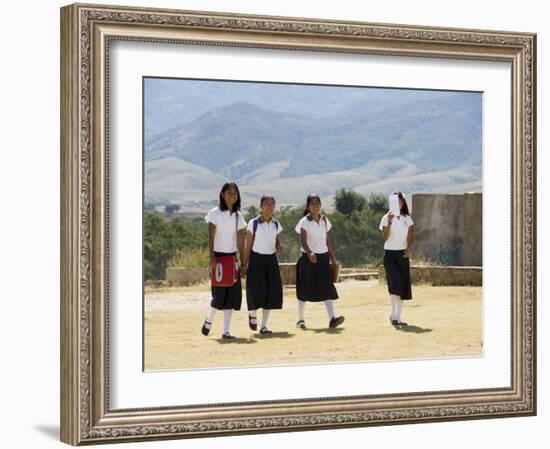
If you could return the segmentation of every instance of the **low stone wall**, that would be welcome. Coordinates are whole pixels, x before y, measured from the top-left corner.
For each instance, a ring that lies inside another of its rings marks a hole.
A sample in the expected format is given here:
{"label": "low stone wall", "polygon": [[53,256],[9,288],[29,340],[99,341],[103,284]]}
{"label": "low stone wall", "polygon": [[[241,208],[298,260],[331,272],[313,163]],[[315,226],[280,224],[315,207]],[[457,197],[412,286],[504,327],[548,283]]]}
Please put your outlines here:
{"label": "low stone wall", "polygon": [[[166,281],[169,286],[185,286],[210,280],[208,269],[204,268],[187,268],[179,267],[177,268],[167,268],[166,275]],[[281,277],[283,285],[296,285],[296,263],[279,263]]]}
{"label": "low stone wall", "polygon": [[283,285],[296,285],[296,263],[279,263],[281,277]]}
{"label": "low stone wall", "polygon": [[179,267],[175,268],[167,268],[166,273],[166,280],[169,286],[185,286],[206,281],[210,279],[208,270],[206,267],[202,268],[186,268]]}
{"label": "low stone wall", "polygon": [[[482,267],[448,266],[411,266],[411,278],[413,284],[427,284],[437,286],[459,286],[461,285],[482,286]],[[384,267],[380,265],[379,270],[379,281],[386,284],[386,277]]]}

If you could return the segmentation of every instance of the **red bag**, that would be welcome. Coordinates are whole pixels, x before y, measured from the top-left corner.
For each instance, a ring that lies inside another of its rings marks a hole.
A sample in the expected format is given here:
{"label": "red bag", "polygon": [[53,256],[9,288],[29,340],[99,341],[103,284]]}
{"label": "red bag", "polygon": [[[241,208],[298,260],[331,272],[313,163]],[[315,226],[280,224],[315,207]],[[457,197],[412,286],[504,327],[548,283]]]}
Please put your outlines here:
{"label": "red bag", "polygon": [[215,256],[216,264],[216,268],[211,270],[211,285],[214,287],[229,287],[233,285],[237,282],[239,274],[236,258],[234,255],[225,255],[223,256]]}

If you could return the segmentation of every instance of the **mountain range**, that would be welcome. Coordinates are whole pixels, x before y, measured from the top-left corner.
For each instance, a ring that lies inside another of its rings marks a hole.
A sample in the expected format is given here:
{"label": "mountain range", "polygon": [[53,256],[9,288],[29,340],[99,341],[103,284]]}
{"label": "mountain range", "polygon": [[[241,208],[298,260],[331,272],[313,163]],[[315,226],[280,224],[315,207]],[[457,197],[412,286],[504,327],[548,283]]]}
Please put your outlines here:
{"label": "mountain range", "polygon": [[159,96],[153,96],[156,107],[151,107],[146,90],[144,159],[145,167],[145,202],[158,204],[175,203],[182,205],[182,210],[204,210],[216,203],[217,193],[224,182],[232,180],[238,183],[245,203],[255,204],[263,193],[272,193],[280,204],[302,204],[307,194],[313,192],[320,194],[326,207],[330,207],[335,189],[346,187],[365,194],[400,190],[411,193],[422,192],[456,193],[481,190],[482,154],[482,97],[480,93],[406,90],[393,89],[325,88],[314,86],[269,86],[263,93],[257,84],[249,91],[239,84],[237,93],[216,85],[214,89],[186,89],[187,96],[164,95],[164,109],[175,109],[177,104],[202,100],[204,112],[189,112],[176,123],[172,117],[171,127],[157,125]]}

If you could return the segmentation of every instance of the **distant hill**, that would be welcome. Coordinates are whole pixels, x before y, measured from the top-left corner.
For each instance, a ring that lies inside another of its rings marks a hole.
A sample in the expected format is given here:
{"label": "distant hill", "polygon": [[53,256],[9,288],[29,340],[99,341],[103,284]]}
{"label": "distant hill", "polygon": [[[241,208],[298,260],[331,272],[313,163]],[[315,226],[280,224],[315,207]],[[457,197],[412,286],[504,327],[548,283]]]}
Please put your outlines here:
{"label": "distant hill", "polygon": [[220,187],[226,180],[236,180],[245,196],[255,204],[260,195],[268,191],[275,194],[280,204],[301,204],[306,194],[313,191],[325,196],[328,203],[337,187],[352,187],[363,193],[391,191],[398,188],[406,192],[433,191],[453,193],[481,189],[481,172],[482,168],[481,133],[482,115],[480,94],[418,91],[387,91],[370,89],[371,95],[352,96],[332,107],[330,116],[272,110],[244,101],[233,102],[207,111],[189,122],[152,135],[145,145],[145,201],[160,203],[175,202],[190,210],[201,208],[215,200]]}

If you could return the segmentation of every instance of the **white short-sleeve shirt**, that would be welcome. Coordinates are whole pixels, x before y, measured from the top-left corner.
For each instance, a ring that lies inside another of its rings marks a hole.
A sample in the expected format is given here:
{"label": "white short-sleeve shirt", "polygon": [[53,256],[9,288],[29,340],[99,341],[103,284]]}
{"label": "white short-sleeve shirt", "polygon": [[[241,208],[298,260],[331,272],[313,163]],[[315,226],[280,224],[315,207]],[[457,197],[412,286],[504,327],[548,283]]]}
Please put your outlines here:
{"label": "white short-sleeve shirt", "polygon": [[[414,223],[410,215],[402,215],[399,217],[393,217],[389,238],[384,242],[384,249],[389,250],[403,250],[407,249],[407,240],[408,230]],[[379,228],[382,232],[388,225],[388,213],[382,217]]]}
{"label": "white short-sleeve shirt", "polygon": [[[298,223],[295,228],[296,233],[301,234],[301,229],[305,229],[307,234],[307,243],[311,251],[317,254],[323,254],[328,252],[328,247],[326,241],[327,234],[330,230],[332,226],[329,220],[324,216],[321,217],[318,223],[309,216],[311,215],[305,215]],[[304,248],[300,247],[302,252],[306,252]]]}
{"label": "white short-sleeve shirt", "polygon": [[248,222],[248,230],[254,235],[254,222],[257,222],[256,232],[254,238],[254,242],[251,250],[262,255],[274,254],[276,251],[276,237],[283,229],[280,223],[276,220],[272,218],[269,222],[264,221],[260,216]]}
{"label": "white short-sleeve shirt", "polygon": [[235,213],[232,213],[228,210],[222,211],[217,207],[211,209],[205,217],[206,222],[216,224],[216,230],[214,240],[214,251],[222,253],[235,253],[237,250],[237,240],[236,229],[240,230],[246,228],[246,222],[241,212],[237,212],[237,220]]}

